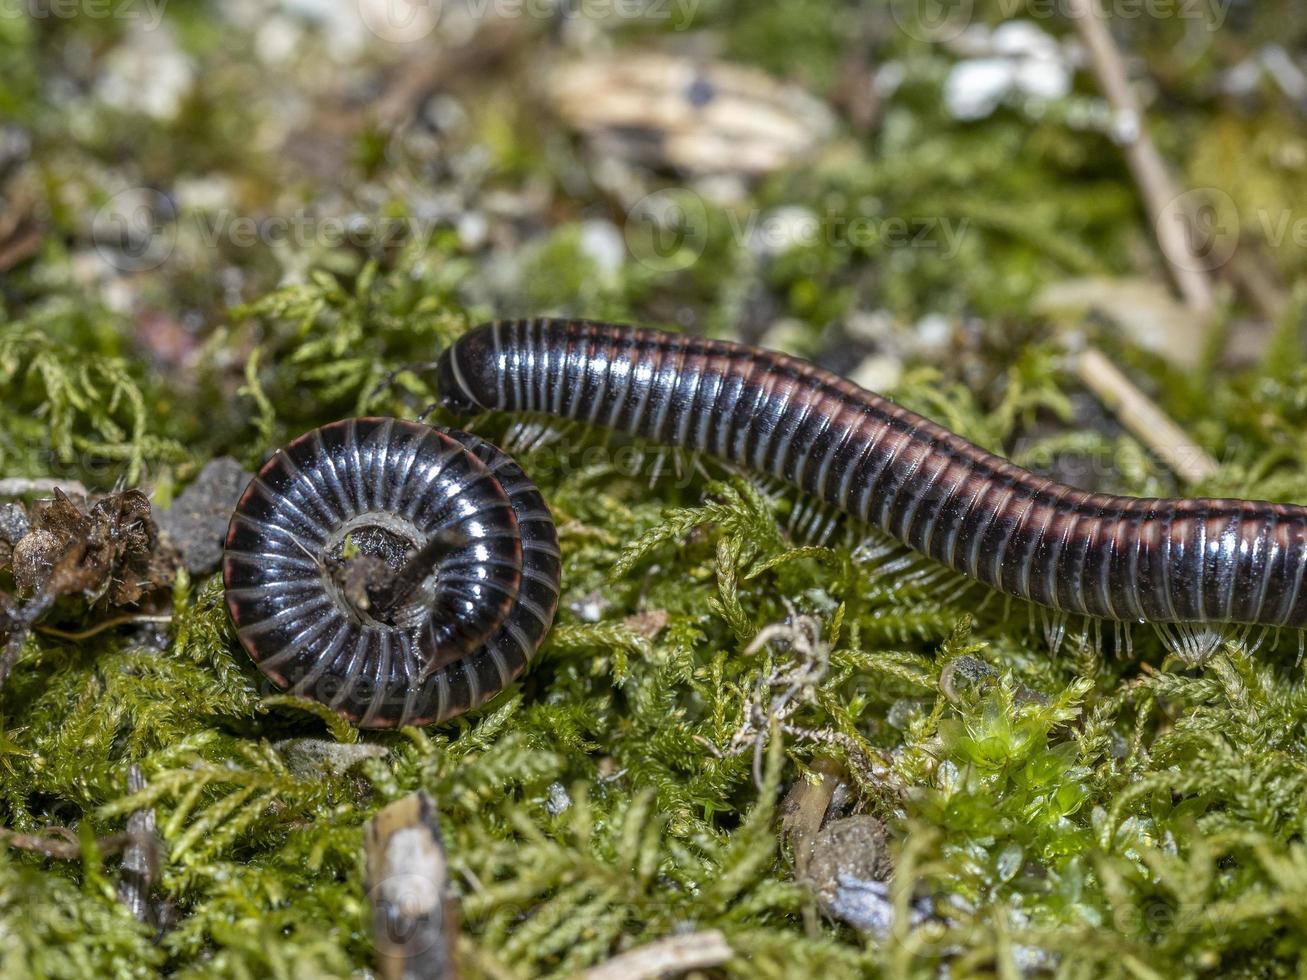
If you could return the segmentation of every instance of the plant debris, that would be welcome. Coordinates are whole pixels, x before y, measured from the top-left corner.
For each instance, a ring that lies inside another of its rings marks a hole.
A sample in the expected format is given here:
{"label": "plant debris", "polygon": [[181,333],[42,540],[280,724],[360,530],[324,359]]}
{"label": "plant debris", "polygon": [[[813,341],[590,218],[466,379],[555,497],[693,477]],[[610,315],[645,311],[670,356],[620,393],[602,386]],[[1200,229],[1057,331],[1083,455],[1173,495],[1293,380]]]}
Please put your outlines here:
{"label": "plant debris", "polygon": [[148,499],[139,490],[127,490],[103,496],[88,505],[76,503],[59,489],[52,499],[38,501],[30,507],[30,530],[13,546],[12,569],[19,597],[79,595],[91,605],[102,601],[111,607],[135,604],[147,592],[170,585],[173,573],[166,556],[161,554]]}
{"label": "plant debris", "polygon": [[[0,624],[4,629],[5,647],[0,659],[0,685],[7,678],[29,630],[62,596],[77,597],[85,607],[134,605],[147,595],[172,584],[175,566],[172,556],[160,548],[147,497],[138,490],[119,491],[96,499],[93,503],[78,503],[57,488],[53,498],[34,502],[25,516],[27,529],[12,546],[5,565],[13,578],[17,600],[0,592]],[[13,533],[21,529],[24,521],[11,509],[5,519]]]}
{"label": "plant debris", "polygon": [[796,86],[783,85],[761,72],[744,66],[660,54],[628,52],[617,58],[590,57],[556,67],[548,83],[555,106],[570,123],[596,140],[601,150],[646,163],[656,163],[699,174],[741,173],[753,176],[773,171],[809,155],[834,129],[829,108]]}

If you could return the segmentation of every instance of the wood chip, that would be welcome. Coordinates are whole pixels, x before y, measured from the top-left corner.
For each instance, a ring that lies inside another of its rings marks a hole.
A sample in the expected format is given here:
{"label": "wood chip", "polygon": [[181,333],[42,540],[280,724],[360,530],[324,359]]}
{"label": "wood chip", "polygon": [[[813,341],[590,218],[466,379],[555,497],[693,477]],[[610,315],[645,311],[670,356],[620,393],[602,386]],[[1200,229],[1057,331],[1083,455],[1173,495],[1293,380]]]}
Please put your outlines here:
{"label": "wood chip", "polygon": [[456,980],[458,973],[453,953],[457,936],[456,906],[448,894],[448,870],[436,808],[431,798],[423,791],[385,806],[365,827],[366,887],[374,909],[373,930],[379,975],[387,980]]}
{"label": "wood chip", "polygon": [[[794,860],[796,878],[802,881],[807,875],[813,844],[822,826],[837,788],[845,778],[844,769],[828,756],[820,756],[813,760],[813,768],[822,775],[816,784],[804,778],[797,779],[791,787],[780,807],[780,820],[782,831],[790,845]],[[804,907],[805,926],[810,936],[815,936],[820,932],[815,905],[810,900]]]}
{"label": "wood chip", "polygon": [[617,956],[580,974],[582,980],[641,980],[720,966],[736,956],[720,930],[708,930],[687,935],[671,937],[635,949]]}
{"label": "wood chip", "polygon": [[777,80],[755,68],[732,63],[651,52],[624,51],[620,56],[591,56],[558,64],[547,77],[547,89],[554,107],[570,125],[586,134],[602,149],[629,160],[669,166],[696,174],[766,174],[804,159],[833,133],[834,121],[826,104],[800,88]]}

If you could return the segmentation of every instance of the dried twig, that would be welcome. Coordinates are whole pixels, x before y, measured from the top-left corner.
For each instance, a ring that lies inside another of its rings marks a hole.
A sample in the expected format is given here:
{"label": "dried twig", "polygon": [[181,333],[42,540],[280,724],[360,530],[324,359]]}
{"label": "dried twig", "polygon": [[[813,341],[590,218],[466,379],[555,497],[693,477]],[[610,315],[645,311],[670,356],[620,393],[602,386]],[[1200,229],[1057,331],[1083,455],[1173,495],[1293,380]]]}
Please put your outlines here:
{"label": "dried twig", "polygon": [[[121,875],[117,888],[118,899],[127,907],[138,921],[154,925],[158,925],[158,909],[150,897],[159,876],[160,866],[160,843],[156,830],[156,817],[152,807],[133,812],[128,818],[126,834],[128,841],[123,853]],[[134,794],[145,789],[146,784],[139,767],[133,764],[128,770],[128,791]]]}
{"label": "dried twig", "polygon": [[829,670],[830,646],[822,639],[820,623],[812,617],[796,614],[791,607],[788,621],[769,625],[759,632],[744,653],[751,654],[772,643],[778,643],[793,651],[799,661],[787,669],[777,664],[759,682],[756,692],[745,699],[741,724],[725,748],[719,748],[701,737],[695,737],[719,758],[740,754],[752,746],[754,780],[759,789],[763,786],[763,755],[767,737],[774,727],[779,732],[801,740],[842,747],[849,761],[868,782],[885,768],[867,756],[866,749],[850,736],[833,728],[812,729],[794,724],[789,719],[805,704],[813,700],[816,688]]}
{"label": "dried twig", "polygon": [[[83,855],[82,845],[74,833],[67,828],[48,828],[51,833],[58,836],[44,836],[20,833],[0,827],[0,844],[48,857],[65,860],[79,860]],[[128,832],[116,832],[96,839],[96,849],[104,856],[112,856],[125,850],[132,842],[132,835]]]}
{"label": "dried twig", "polygon": [[1178,475],[1188,483],[1198,483],[1213,476],[1219,469],[1218,464],[1151,400],[1142,392],[1100,351],[1091,347],[1082,352],[1076,363],[1078,376],[1118,418],[1129,431],[1162,459]]}
{"label": "dried twig", "polygon": [[33,630],[41,634],[72,641],[81,641],[121,625],[136,624],[167,624],[172,622],[173,617],[169,614],[152,615],[138,614],[125,614],[108,618],[79,631],[70,631],[42,624],[36,625]]}
{"label": "dried twig", "polygon": [[1121,145],[1154,226],[1160,249],[1186,304],[1197,313],[1207,315],[1215,306],[1212,284],[1186,233],[1185,223],[1188,217],[1175,203],[1180,194],[1159,152],[1147,133],[1140,108],[1128,81],[1123,61],[1112,38],[1098,0],[1069,0],[1068,11],[1089,53],[1093,69],[1104,94],[1115,116],[1114,136]]}
{"label": "dried twig", "polygon": [[736,955],[719,930],[708,930],[687,935],[670,937],[619,955],[581,974],[582,980],[640,980],[719,966],[730,960]]}

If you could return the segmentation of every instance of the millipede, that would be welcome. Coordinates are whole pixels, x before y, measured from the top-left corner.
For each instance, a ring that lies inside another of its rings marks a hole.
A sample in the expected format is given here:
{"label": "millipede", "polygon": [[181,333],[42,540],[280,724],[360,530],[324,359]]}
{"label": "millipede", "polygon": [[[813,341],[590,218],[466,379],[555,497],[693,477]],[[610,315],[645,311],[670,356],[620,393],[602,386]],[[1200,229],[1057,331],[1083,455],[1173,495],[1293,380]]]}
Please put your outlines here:
{"label": "millipede", "polygon": [[[360,418],[334,423],[311,431],[277,452],[248,485],[232,516],[227,533],[223,569],[227,605],[239,639],[264,674],[279,687],[319,700],[366,729],[440,722],[477,707],[506,687],[527,666],[551,626],[558,600],[560,557],[553,521],[539,491],[513,460],[477,436],[390,418]],[[371,573],[361,584],[349,581],[351,566]]]}
{"label": "millipede", "polygon": [[[1079,490],[1031,472],[870,391],[802,359],[744,344],[595,321],[538,318],[490,322],[467,331],[443,352],[436,366],[441,405],[460,417],[489,411],[535,414],[573,420],[710,456],[774,477],[970,579],[1059,614],[1121,624],[1154,624],[1175,652],[1192,663],[1212,652],[1227,627],[1307,628],[1307,507],[1243,499],[1131,497]],[[558,595],[558,548],[543,499],[516,465],[483,441],[392,420],[353,420],[313,432],[276,455],[251,485],[232,519],[225,570],[229,606],[244,646],[278,684],[305,687],[329,678],[346,689],[364,677],[371,701],[338,694],[333,704],[365,726],[445,719],[482,702],[521,673],[550,624]],[[349,531],[371,522],[400,537],[391,568],[421,566],[421,590],[402,573],[408,621],[367,622],[367,613],[345,614],[325,561]],[[450,471],[450,487],[481,488],[484,470],[498,471],[524,499],[485,510],[478,490],[464,515],[435,489],[445,464],[392,464],[415,450],[445,458],[462,439],[482,465]],[[492,575],[511,555],[491,555],[492,521],[515,511],[521,562],[532,574]],[[530,587],[526,612],[514,612],[513,597]],[[491,614],[474,605],[474,591],[494,599]],[[483,580],[469,574],[475,554],[484,557]],[[436,533],[453,529],[469,540],[451,544]],[[424,494],[439,500],[440,518],[427,513]],[[380,520],[396,507],[404,520],[397,526]],[[402,449],[382,449],[392,439],[406,440]]]}

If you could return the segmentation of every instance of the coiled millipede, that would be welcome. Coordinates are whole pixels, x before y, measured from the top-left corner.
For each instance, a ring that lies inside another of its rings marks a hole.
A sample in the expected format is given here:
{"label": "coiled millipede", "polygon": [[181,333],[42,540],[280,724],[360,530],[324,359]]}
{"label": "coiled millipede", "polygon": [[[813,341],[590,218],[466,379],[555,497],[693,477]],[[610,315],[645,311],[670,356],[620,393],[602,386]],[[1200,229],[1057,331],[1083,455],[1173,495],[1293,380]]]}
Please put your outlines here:
{"label": "coiled millipede", "polygon": [[[776,477],[903,542],[908,547],[996,590],[1054,610],[1113,622],[1167,624],[1178,653],[1194,660],[1209,651],[1226,624],[1307,629],[1307,507],[1247,500],[1136,498],[1081,491],[1032,473],[867,390],[798,358],[745,345],[597,322],[535,319],[487,323],[461,336],[439,359],[438,380],[443,406],[459,414],[493,411],[538,413],[581,421],[720,458]],[[332,680],[326,701],[368,727],[443,719],[481,703],[525,668],[550,623],[557,600],[558,552],[543,500],[515,465],[479,439],[390,420],[354,420],[317,430],[278,453],[246,492],[231,523],[225,571],[229,605],[242,642],[273,680],[303,689]],[[391,566],[417,562],[425,551],[442,555],[404,605],[384,623],[345,610],[326,568],[347,534],[371,522],[402,541]],[[465,515],[450,501],[452,489],[487,485],[481,469],[498,473],[522,496],[510,507],[477,503]],[[490,511],[516,511],[520,535],[494,530]],[[506,570],[512,540],[520,540],[523,570],[515,586]],[[428,536],[438,529],[462,529],[466,543],[432,545]],[[482,468],[454,462],[451,444],[462,439]],[[363,682],[371,701],[340,693]],[[495,614],[475,605],[473,594],[487,598]],[[507,602],[514,591],[527,598],[524,608]]]}
{"label": "coiled millipede", "polygon": [[[560,556],[553,521],[537,488],[509,457],[476,436],[395,419],[365,418],[341,421],[311,431],[277,452],[247,487],[229,524],[223,568],[227,605],[241,642],[261,669],[278,686],[321,701],[365,728],[420,725],[453,717],[481,705],[523,672],[552,623],[558,599]],[[339,574],[352,566],[343,560],[350,550],[373,561],[352,567],[376,573],[357,587]]]}

